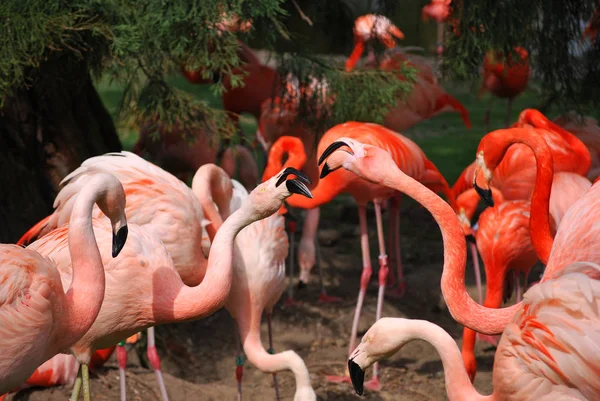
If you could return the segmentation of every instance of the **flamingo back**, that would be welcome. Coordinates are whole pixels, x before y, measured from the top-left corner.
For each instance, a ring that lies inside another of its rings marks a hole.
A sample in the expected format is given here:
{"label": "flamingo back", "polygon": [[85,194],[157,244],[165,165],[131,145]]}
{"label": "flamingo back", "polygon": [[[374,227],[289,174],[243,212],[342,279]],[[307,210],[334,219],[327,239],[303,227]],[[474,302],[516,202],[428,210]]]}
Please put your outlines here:
{"label": "flamingo back", "polygon": [[561,270],[569,264],[581,261],[600,263],[600,184],[596,183],[571,206],[563,217],[560,227],[556,234],[547,266],[542,281],[546,280],[546,275],[551,275]]}
{"label": "flamingo back", "polygon": [[0,361],[0,394],[14,390],[24,382],[35,370],[41,362],[52,356],[52,344],[54,335],[53,326],[61,316],[64,309],[64,292],[55,263],[49,258],[33,250],[14,245],[0,244],[0,316],[0,348],[4,354]]}
{"label": "flamingo back", "polygon": [[499,343],[494,366],[494,388],[498,399],[509,400],[534,400],[539,401],[564,400],[594,400],[600,398],[600,381],[598,377],[600,370],[600,353],[598,347],[600,343],[600,266],[590,262],[572,263],[547,281],[531,287],[524,295],[523,306],[515,315],[505,330]]}
{"label": "flamingo back", "polygon": [[[199,246],[206,231],[204,227],[204,213],[197,198],[189,187],[168,172],[132,153],[131,152],[111,153],[87,159],[82,165],[67,176],[62,182],[63,187],[57,196],[54,203],[55,211],[44,229],[45,233],[68,222],[77,194],[86,183],[97,173],[103,172],[115,175],[122,183],[127,199],[125,212],[129,222],[149,228],[166,246],[185,284],[193,286],[199,284],[204,276],[207,262]],[[92,217],[99,218],[105,216],[95,204]]]}
{"label": "flamingo back", "polygon": [[589,190],[592,184],[588,179],[578,174],[567,172],[559,172],[554,175],[551,193],[549,202],[549,210],[551,215],[558,226],[569,209],[579,198]]}
{"label": "flamingo back", "polygon": [[585,144],[590,152],[591,158],[591,165],[587,177],[591,180],[593,180],[600,175],[600,126],[595,118],[587,116],[581,121],[577,120],[576,116],[572,113],[567,113],[567,114],[560,116],[553,121],[555,123],[576,136]]}

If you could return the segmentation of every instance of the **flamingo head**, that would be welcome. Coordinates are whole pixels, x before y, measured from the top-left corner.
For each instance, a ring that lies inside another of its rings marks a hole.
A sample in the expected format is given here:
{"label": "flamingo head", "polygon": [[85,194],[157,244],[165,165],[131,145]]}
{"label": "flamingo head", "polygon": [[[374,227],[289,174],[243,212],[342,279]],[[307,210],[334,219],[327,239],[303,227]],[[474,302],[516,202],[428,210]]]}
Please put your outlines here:
{"label": "flamingo head", "polygon": [[398,330],[398,324],[405,322],[409,323],[407,319],[397,318],[384,318],[378,320],[364,335],[360,343],[351,354],[348,361],[348,367],[352,383],[355,390],[358,395],[362,395],[364,390],[364,380],[365,370],[380,360],[389,358],[399,351],[402,346],[414,338],[413,337]]}
{"label": "flamingo head", "polygon": [[[253,221],[265,218],[277,212],[283,205],[285,200],[293,194],[297,194],[311,198],[313,197],[306,184],[312,184],[308,176],[294,168],[290,167],[284,169],[266,181],[260,184],[250,193],[248,201],[244,205],[252,208]],[[297,176],[295,179],[286,179],[291,175]]]}
{"label": "flamingo head", "polygon": [[322,179],[334,171],[342,167],[373,183],[384,185],[385,174],[389,172],[397,171],[398,169],[394,161],[389,153],[382,149],[372,145],[362,143],[350,138],[342,137],[331,144],[322,154],[319,159],[318,164],[320,165],[327,160],[321,172],[320,177]]}
{"label": "flamingo head", "polygon": [[127,220],[125,215],[126,197],[125,192],[121,183],[113,174],[97,173],[93,178],[88,185],[100,187],[104,188],[102,195],[98,197],[96,201],[101,211],[110,219],[112,228],[112,258],[117,257],[126,243],[128,232]]}
{"label": "flamingo head", "polygon": [[[476,159],[476,166],[473,178],[473,187],[482,199],[488,206],[493,207],[494,205],[494,201],[490,184],[493,177],[493,170],[495,169],[503,155],[491,149],[488,153],[480,146]],[[481,172],[483,174],[484,182],[483,187],[478,184],[478,177]],[[490,158],[490,155],[495,156]]]}

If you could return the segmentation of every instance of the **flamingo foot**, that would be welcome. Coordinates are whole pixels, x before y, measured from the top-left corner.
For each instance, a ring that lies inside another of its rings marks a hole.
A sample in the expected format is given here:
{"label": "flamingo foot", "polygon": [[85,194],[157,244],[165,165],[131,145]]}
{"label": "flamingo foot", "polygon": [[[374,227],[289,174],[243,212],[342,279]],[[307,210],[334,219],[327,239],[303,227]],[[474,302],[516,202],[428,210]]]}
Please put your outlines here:
{"label": "flamingo foot", "polygon": [[382,387],[380,382],[378,378],[377,377],[373,377],[372,379],[364,383],[364,387],[367,388],[372,391],[380,391]]}
{"label": "flamingo foot", "polygon": [[322,293],[321,293],[318,299],[318,303],[336,303],[341,301],[342,300],[340,297],[330,296],[326,294]]}
{"label": "flamingo foot", "polygon": [[500,337],[499,335],[492,336],[479,333],[477,333],[477,340],[480,341],[488,343],[493,346],[497,346],[499,341]]}
{"label": "flamingo foot", "polygon": [[328,375],[327,377],[326,375],[326,380],[331,383],[335,383],[339,384],[344,383],[351,383],[351,381],[350,377],[345,375],[343,376]]}

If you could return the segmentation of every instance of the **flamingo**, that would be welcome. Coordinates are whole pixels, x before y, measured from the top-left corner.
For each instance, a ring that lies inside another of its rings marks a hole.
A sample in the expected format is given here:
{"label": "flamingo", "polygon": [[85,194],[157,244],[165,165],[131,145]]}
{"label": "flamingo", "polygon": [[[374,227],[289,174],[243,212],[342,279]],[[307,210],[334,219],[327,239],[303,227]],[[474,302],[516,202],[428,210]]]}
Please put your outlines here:
{"label": "flamingo", "polygon": [[[156,325],[204,318],[222,307],[229,295],[232,283],[232,265],[234,240],[239,231],[253,222],[267,217],[279,210],[284,200],[293,193],[310,194],[299,174],[299,180],[286,180],[288,175],[297,173],[289,168],[257,187],[250,195],[242,207],[230,216],[217,233],[211,247],[206,275],[198,286],[190,287],[183,282],[164,244],[148,230],[135,224],[130,224],[129,238],[119,258],[105,265],[106,283],[105,300],[95,321],[87,333],[71,347],[71,351],[82,365],[86,365],[95,349],[106,348],[142,330]],[[65,239],[66,228],[60,227],[29,246],[41,252],[46,251],[49,257],[64,264],[60,272],[63,285],[67,285],[71,279],[72,271]],[[100,241],[108,236],[108,230],[103,220],[96,220],[95,235]],[[77,401],[80,389],[76,382],[71,399]],[[84,400],[89,401],[89,383],[84,383]],[[121,285],[128,285],[127,291],[123,291]],[[104,261],[108,255],[102,254]]]}
{"label": "flamingo", "polygon": [[[285,288],[285,261],[288,251],[288,241],[285,231],[285,223],[282,214],[275,214],[246,227],[236,236],[236,248],[238,252],[234,253],[234,264],[232,288],[224,306],[236,321],[239,337],[235,338],[238,346],[236,377],[238,384],[238,399],[242,399],[243,355],[240,348],[241,345],[249,361],[261,371],[273,373],[277,398],[279,399],[278,385],[275,373],[285,369],[292,370],[296,378],[296,393],[293,400],[300,401],[315,401],[316,396],[311,386],[309,373],[303,361],[293,350],[275,354],[273,348],[271,323],[273,308]],[[204,192],[205,199],[200,199],[211,218],[211,224],[217,232],[230,212],[236,211],[249,195],[235,180],[230,180],[223,170],[214,165],[206,165],[205,168],[208,179],[204,182],[210,182],[217,191],[207,188]],[[269,353],[263,348],[260,338],[260,323],[263,310],[266,311],[268,327]],[[297,175],[307,182],[310,180],[304,175]],[[310,192],[304,192],[303,196],[311,196]],[[294,169],[286,171],[301,173]]]}
{"label": "flamingo", "polygon": [[[513,49],[517,57],[516,59],[512,53],[505,55],[500,51],[488,51],[484,57],[483,66],[483,80],[478,95],[481,96],[484,92],[488,91],[495,97],[507,99],[506,126],[509,126],[511,108],[513,100],[522,93],[526,88],[528,84],[530,73],[528,50],[518,46]],[[484,117],[484,132],[488,132],[489,120],[494,97],[492,97]]]}
{"label": "flamingo", "polygon": [[[510,294],[503,293],[503,283],[508,279],[507,272],[514,273],[516,292],[516,302],[521,301],[519,278],[521,272],[524,276],[527,289],[527,278],[531,269],[538,259],[532,245],[529,230],[529,219],[531,207],[531,202],[522,200],[514,200],[505,202],[493,208],[486,209],[479,217],[478,228],[475,234],[476,243],[484,263],[486,274],[486,296],[484,306],[497,309],[501,306],[503,297],[508,298]],[[576,200],[589,190],[591,182],[584,177],[574,173],[560,172],[554,176],[550,198],[551,230],[555,232],[566,212]],[[476,373],[476,362],[474,352],[476,332],[466,327],[463,332],[462,355],[469,378],[473,381]],[[496,339],[486,336],[481,338],[497,346]]]}
{"label": "flamingo", "polygon": [[[105,285],[103,262],[99,255],[111,244],[111,254],[106,257],[106,262],[119,255],[128,237],[128,229],[125,213],[125,194],[120,183],[114,176],[99,174],[90,179],[81,189],[74,202],[73,211],[68,223],[61,228],[64,251],[72,262],[72,280],[66,286],[61,284],[59,273],[64,267],[64,261],[53,258],[51,252],[39,249],[37,241],[27,248],[6,244],[0,244],[0,267],[1,299],[0,318],[2,331],[0,346],[3,356],[0,366],[0,395],[13,390],[26,381],[42,363],[79,341],[93,324],[101,309],[104,297]],[[93,234],[91,211],[95,203],[111,220],[106,234],[102,239]],[[85,379],[87,371],[86,367],[82,371]]]}
{"label": "flamingo", "polygon": [[430,17],[437,22],[437,36],[436,51],[439,66],[440,59],[443,52],[444,30],[443,24],[448,18],[451,12],[450,3],[451,5],[451,0],[431,0],[431,2],[422,8],[422,18],[426,23]]}
{"label": "flamingo", "polygon": [[600,265],[588,262],[578,262],[569,265],[546,282],[533,287],[525,294],[523,305],[511,319],[502,336],[496,354],[493,371],[493,394],[486,396],[479,394],[470,381],[464,369],[460,367],[460,353],[453,338],[440,327],[427,321],[397,318],[382,318],[369,329],[348,361],[356,394],[363,395],[364,370],[379,360],[388,358],[396,353],[408,342],[419,339],[427,341],[439,352],[445,372],[446,389],[449,401],[527,401],[558,400],[592,400],[600,398],[600,382],[598,378],[600,359],[595,349],[600,337],[600,319],[598,298],[600,300]]}
{"label": "flamingo", "polygon": [[[531,199],[530,230],[532,243],[538,257],[547,266],[540,283],[553,273],[570,263],[581,261],[600,262],[600,255],[597,244],[598,233],[596,225],[600,186],[595,184],[572,205],[562,219],[554,238],[552,234],[548,197],[553,178],[552,156],[548,143],[529,128],[512,128],[507,130],[496,130],[483,137],[477,152],[477,170],[474,176],[475,180],[480,172],[484,174],[484,189],[475,183],[475,187],[487,203],[491,204],[487,187],[493,176],[493,172],[513,143],[523,143],[533,150],[536,160],[536,185]],[[459,323],[483,334],[498,334],[502,332],[521,303],[508,307],[496,309],[487,308],[476,303],[470,298],[461,280],[464,276],[464,262],[460,259],[452,259],[444,268],[442,276],[442,291],[451,314]]]}
{"label": "flamingo", "polygon": [[[340,193],[351,193],[358,205],[359,218],[361,234],[361,246],[363,258],[363,270],[360,282],[360,288],[351,331],[349,353],[354,347],[358,323],[367,286],[372,273],[367,234],[366,215],[366,203],[374,200],[376,217],[379,247],[379,289],[376,319],[380,318],[388,272],[389,272],[381,216],[381,202],[396,195],[395,191],[371,184],[352,175],[341,172],[335,174],[335,178],[327,181],[319,181],[313,191],[314,198],[308,201],[294,197],[288,199],[287,204],[293,207],[312,209],[330,201]],[[422,179],[426,179],[428,185],[438,188],[445,188],[446,195],[450,192],[446,181],[433,164],[416,144],[407,138],[377,124],[354,122],[349,122],[335,126],[327,131],[320,140],[318,147],[319,154],[323,152],[327,146],[340,137],[345,135],[382,146],[392,154],[399,167],[412,176]],[[405,285],[400,264],[398,264],[398,289],[401,294]],[[375,368],[373,378],[368,384],[371,388],[381,388]],[[341,377],[329,375],[328,380],[335,382],[348,382],[350,378],[346,375]],[[291,157],[285,165],[290,165]]]}
{"label": "flamingo", "polygon": [[[354,48],[345,65],[346,72],[351,72],[360,58],[364,50],[365,43],[376,39],[382,42],[388,48],[392,48],[396,46],[394,37],[398,39],[404,39],[404,34],[386,17],[382,15],[371,14],[367,14],[357,18],[354,23],[353,31],[354,33]],[[374,55],[373,50],[369,50],[369,57],[370,61],[374,61]]]}
{"label": "flamingo", "polygon": [[553,122],[571,133],[580,139],[587,147],[591,155],[591,165],[587,177],[588,179],[593,180],[600,176],[600,126],[595,118],[586,115],[581,121],[574,113],[567,113],[554,119]]}

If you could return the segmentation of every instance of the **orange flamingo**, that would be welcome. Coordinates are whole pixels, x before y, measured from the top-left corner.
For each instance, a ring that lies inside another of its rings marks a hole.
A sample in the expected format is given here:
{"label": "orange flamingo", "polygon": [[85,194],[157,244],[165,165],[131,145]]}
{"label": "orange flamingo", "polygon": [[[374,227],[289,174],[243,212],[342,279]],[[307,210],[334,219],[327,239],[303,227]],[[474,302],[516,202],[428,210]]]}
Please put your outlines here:
{"label": "orange flamingo", "polygon": [[[525,90],[529,81],[530,71],[528,51],[521,47],[515,47],[514,52],[517,56],[516,60],[512,52],[506,56],[500,51],[489,51],[485,56],[483,63],[483,81],[478,94],[480,97],[485,91],[489,91],[495,97],[507,99],[506,126],[509,126],[511,108],[513,100]],[[484,132],[488,132],[489,120],[494,97],[492,98],[485,113],[484,120]]]}
{"label": "orange flamingo", "polygon": [[422,12],[422,18],[426,23],[430,17],[437,22],[437,36],[436,51],[438,60],[438,64],[443,51],[444,31],[444,23],[448,18],[451,12],[451,0],[431,0],[431,2],[423,7]]}
{"label": "orange flamingo", "polygon": [[[516,302],[521,301],[521,294],[519,282],[519,274],[524,274],[526,289],[529,272],[538,259],[532,245],[529,230],[529,219],[531,207],[531,202],[523,200],[514,200],[503,203],[496,207],[487,209],[480,215],[475,235],[476,243],[484,263],[486,274],[486,296],[484,306],[492,308],[500,308],[503,299],[511,296],[503,291],[503,284],[508,278],[507,273],[512,272],[515,280],[516,296]],[[591,186],[591,182],[584,177],[574,173],[560,172],[554,176],[551,193],[549,200],[552,232],[555,232],[566,212]],[[468,375],[473,382],[476,372],[476,362],[474,352],[476,333],[466,327],[463,334],[462,354]],[[496,345],[496,339],[488,337],[482,338]]]}
{"label": "orange flamingo", "polygon": [[[379,290],[376,319],[380,319],[383,300],[388,273],[388,266],[381,215],[381,202],[396,195],[395,191],[369,183],[345,171],[339,171],[334,174],[335,178],[327,181],[319,181],[313,189],[314,198],[308,201],[294,197],[289,198],[287,202],[290,206],[308,209],[312,209],[330,201],[339,194],[348,193],[353,196],[358,205],[361,236],[361,246],[363,258],[363,271],[361,276],[359,293],[350,338],[349,353],[354,347],[358,324],[366,289],[372,273],[367,234],[366,209],[367,202],[374,200],[378,235],[379,249]],[[444,178],[416,144],[407,138],[379,125],[370,123],[348,122],[334,127],[327,131],[320,140],[318,147],[319,154],[323,152],[327,146],[342,136],[355,137],[382,147],[390,152],[400,168],[412,176],[419,178],[427,178],[428,184],[440,188],[446,187],[445,194],[451,193]],[[373,379],[367,383],[370,388],[380,388],[377,372],[375,368]],[[327,379],[336,382],[348,382],[348,375],[340,377],[331,376]],[[398,273],[399,286],[405,287],[401,269]]]}
{"label": "orange flamingo", "polygon": [[[404,35],[386,16],[371,14],[367,14],[356,18],[353,29],[354,35],[354,40],[355,46],[345,65],[346,71],[351,72],[364,51],[365,43],[369,42],[374,39],[381,41],[387,48],[392,48],[396,46],[394,38],[404,39]],[[369,57],[370,61],[374,61],[374,55],[373,50],[369,50]]]}
{"label": "orange flamingo", "polygon": [[[550,276],[570,263],[587,260],[595,263],[600,260],[597,244],[598,228],[594,223],[597,219],[600,186],[595,184],[571,206],[561,222],[553,240],[548,198],[553,176],[552,154],[548,145],[542,138],[529,128],[512,128],[505,130],[498,130],[488,134],[481,140],[477,153],[477,162],[478,170],[473,177],[477,178],[480,171],[483,175],[485,181],[483,189],[475,181],[474,186],[486,201],[490,203],[489,183],[493,177],[493,172],[513,143],[521,143],[531,147],[536,159],[536,185],[531,199],[530,230],[532,243],[538,257],[547,267],[540,282],[544,282]],[[484,334],[498,334],[502,332],[512,316],[521,305],[521,303],[508,307],[497,309],[487,308],[474,302],[467,293],[464,284],[464,260],[459,259],[445,265],[442,277],[442,291],[451,314],[458,322],[474,330]]]}
{"label": "orange flamingo", "polygon": [[[584,362],[589,352],[581,350],[581,331],[593,336],[597,334],[598,310],[594,306],[596,283],[591,281],[600,279],[600,265],[583,261],[587,258],[598,259],[598,247],[587,252],[573,252],[572,231],[561,228],[557,237],[557,244],[577,259],[573,261],[562,260],[556,269],[544,276],[543,283],[528,292],[524,305],[513,307],[518,313],[507,328],[500,344],[494,379],[496,392],[490,397],[478,396],[474,391],[466,373],[456,368],[449,369],[449,363],[460,364],[460,355],[453,340],[435,325],[421,321],[385,318],[377,321],[365,335],[361,343],[349,358],[349,368],[356,392],[360,395],[363,391],[364,369],[391,355],[405,343],[422,335],[440,349],[446,370],[449,400],[455,401],[475,398],[479,400],[536,400],[561,385],[565,386],[564,391],[581,391],[581,399],[594,399],[600,392],[596,375],[600,363],[594,353],[590,364]],[[389,153],[379,148],[347,138],[338,138],[322,155],[320,161],[327,160],[322,172],[335,171],[342,167],[371,182],[398,190],[414,198],[431,212],[441,229],[444,243],[444,274],[455,269],[464,271],[466,256],[465,240],[457,218],[449,206],[419,183],[398,169]],[[597,212],[598,198],[600,186],[595,186],[570,209],[564,220],[565,226],[579,222],[581,213]],[[526,380],[527,389],[522,398],[515,398],[516,392],[504,388],[511,388],[523,378],[523,365],[531,367],[526,371],[550,377],[553,384],[543,385],[538,392],[528,384],[539,381]],[[381,338],[379,329],[387,327],[395,320],[402,324],[394,326],[396,330],[402,325],[404,334],[394,335],[397,341]],[[572,361],[577,370],[561,371],[556,365],[555,360]],[[598,229],[590,235],[586,232],[575,232],[584,235],[587,247],[598,241]],[[551,305],[552,315],[542,314],[532,300],[539,299],[539,305]],[[508,347],[513,347],[523,360],[511,365],[515,352],[508,351]],[[460,291],[466,293],[464,282],[454,277],[453,286],[462,285]],[[563,333],[574,333],[572,329],[577,330],[575,340],[569,341]],[[509,130],[494,131],[501,139]],[[535,323],[535,315],[545,316],[544,321]],[[550,370],[538,369],[540,363],[549,365]],[[490,312],[495,310],[482,307],[471,301],[472,305]],[[447,302],[452,293],[444,291]],[[561,280],[560,286],[549,280]],[[438,333],[434,336],[427,336],[432,330]],[[582,230],[589,230],[589,225],[584,224]],[[556,312],[565,314],[557,319]],[[565,320],[569,329],[565,332]],[[519,336],[520,330],[528,330]],[[461,395],[460,388],[467,390]],[[580,366],[587,366],[582,372]],[[553,330],[556,334],[549,337]],[[568,267],[563,263],[572,263]],[[515,377],[515,368],[519,377]],[[558,394],[547,399],[554,399]]]}
{"label": "orange flamingo", "polygon": [[[125,195],[122,185],[113,175],[97,174],[78,192],[69,221],[61,228],[62,245],[69,258],[68,266],[71,270],[71,281],[62,284],[59,273],[65,268],[65,261],[53,258],[49,249],[39,249],[39,241],[24,249],[18,246],[5,244],[0,245],[0,277],[2,300],[0,311],[2,332],[0,346],[4,356],[0,362],[0,395],[13,390],[25,382],[43,362],[70,347],[81,339],[92,326],[100,312],[105,296],[104,266],[100,254],[106,254],[105,263],[118,256],[123,248],[128,237],[128,228],[125,213]],[[91,211],[95,203],[110,218],[106,234],[102,239],[94,234]],[[87,381],[87,364],[81,370],[83,378]],[[112,253],[107,255],[108,244],[112,244]]]}
{"label": "orange flamingo", "polygon": [[567,113],[554,119],[553,122],[573,134],[583,142],[587,147],[591,155],[591,165],[587,177],[591,180],[593,180],[600,176],[600,126],[595,118],[588,116],[586,116],[581,119],[574,113]]}

